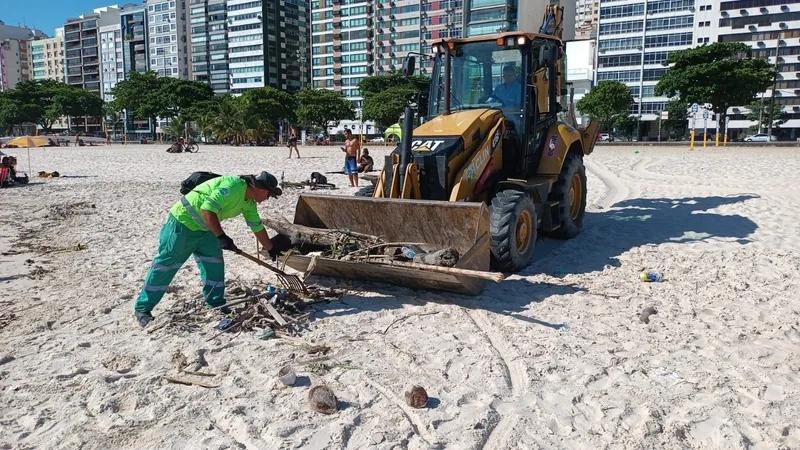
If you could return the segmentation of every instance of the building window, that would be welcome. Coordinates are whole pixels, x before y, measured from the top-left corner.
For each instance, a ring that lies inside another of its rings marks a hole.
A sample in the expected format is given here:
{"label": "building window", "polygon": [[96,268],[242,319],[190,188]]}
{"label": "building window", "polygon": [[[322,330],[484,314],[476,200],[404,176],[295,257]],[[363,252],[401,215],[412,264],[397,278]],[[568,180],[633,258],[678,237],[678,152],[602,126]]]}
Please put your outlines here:
{"label": "building window", "polygon": [[628,33],[637,32],[641,32],[643,29],[644,21],[640,20],[630,21],[605,24],[600,24],[599,35],[608,35]]}
{"label": "building window", "polygon": [[640,80],[640,70],[627,70],[625,71],[620,71],[598,72],[598,81],[613,80],[623,82],[632,82]]}
{"label": "building window", "polygon": [[648,19],[646,26],[648,31],[667,30],[681,28],[691,28],[693,25],[693,15],[688,15],[686,16],[671,17],[652,19]]}
{"label": "building window", "polygon": [[634,49],[641,49],[642,45],[642,37],[633,37],[629,38],[622,38],[614,39],[600,40],[599,45],[599,51],[605,51],[623,50]]}
{"label": "building window", "polygon": [[604,7],[600,8],[600,18],[605,19],[623,17],[630,17],[644,14],[644,3],[638,3],[638,4]]}
{"label": "building window", "polygon": [[692,42],[692,33],[678,33],[676,34],[672,34],[652,36],[647,36],[645,42],[645,48],[653,48],[675,46],[690,45]]}

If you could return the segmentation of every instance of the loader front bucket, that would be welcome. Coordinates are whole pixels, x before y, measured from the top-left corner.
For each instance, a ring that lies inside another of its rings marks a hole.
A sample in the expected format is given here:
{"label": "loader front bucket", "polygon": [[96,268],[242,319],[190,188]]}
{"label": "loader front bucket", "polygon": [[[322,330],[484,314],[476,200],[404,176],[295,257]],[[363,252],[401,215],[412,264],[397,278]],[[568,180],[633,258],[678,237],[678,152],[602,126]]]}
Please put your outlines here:
{"label": "loader front bucket", "polygon": [[[488,208],[482,203],[373,198],[304,194],[299,197],[294,218],[295,224],[324,229],[345,229],[350,231],[378,236],[389,242],[423,243],[433,248],[453,247],[461,254],[456,268],[488,271],[490,261]],[[417,269],[361,262],[343,261],[318,257],[311,273],[330,277],[376,281],[414,288],[451,291],[472,295],[480,294],[485,284],[484,280],[458,275],[433,272]],[[296,270],[306,273],[313,258],[303,255],[293,255],[288,258],[286,264]]]}

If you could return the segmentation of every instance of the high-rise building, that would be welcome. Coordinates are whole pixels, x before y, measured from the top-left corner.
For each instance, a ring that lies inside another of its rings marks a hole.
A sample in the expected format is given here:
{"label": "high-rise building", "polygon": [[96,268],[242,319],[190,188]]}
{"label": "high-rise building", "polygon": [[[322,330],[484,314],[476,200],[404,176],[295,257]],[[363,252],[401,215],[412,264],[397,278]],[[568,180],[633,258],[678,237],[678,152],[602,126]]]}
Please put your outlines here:
{"label": "high-rise building", "polygon": [[695,43],[694,27],[695,17],[695,0],[657,0],[653,1],[627,2],[601,1],[598,22],[597,68],[595,81],[616,80],[629,86],[635,101],[629,112],[643,122],[641,134],[652,136],[657,128],[656,122],[661,112],[665,110],[669,98],[655,96],[654,87],[668,69],[662,65],[671,52],[693,47]]}
{"label": "high-rise building", "polygon": [[230,77],[230,88],[232,93],[239,94],[247,90],[265,86],[265,60],[264,41],[273,31],[273,39],[277,27],[274,21],[272,30],[264,27],[263,5],[261,0],[228,0],[227,5],[228,40],[228,59],[227,64]]}
{"label": "high-rise building", "polygon": [[597,30],[597,22],[599,14],[599,8],[600,0],[576,0],[575,25],[575,38],[578,40],[592,39],[596,38]]}
{"label": "high-rise building", "polygon": [[42,39],[48,37],[43,32],[25,27],[20,27],[8,26],[0,20],[0,91],[12,89],[21,81],[34,78],[31,65],[29,41]]}
{"label": "high-rise building", "polygon": [[[191,80],[209,83],[215,93],[222,94],[229,92],[231,79],[228,70],[228,44],[226,0],[193,0],[189,6],[188,17],[188,36],[190,55],[189,71]],[[259,51],[263,48],[260,42],[250,42],[251,47],[236,47],[241,51]]]}
{"label": "high-rise building", "polygon": [[145,5],[135,4],[127,4],[121,8],[120,16],[121,20],[120,28],[123,41],[122,45],[123,75],[127,78],[130,72],[146,73],[149,68],[149,59],[147,30],[148,30],[146,9]]}
{"label": "high-rise building", "polygon": [[466,0],[467,5],[466,10],[467,36],[473,36],[491,34],[518,30],[517,22],[519,10],[517,0]]}
{"label": "high-rise building", "polygon": [[[97,9],[90,13],[67,19],[64,28],[64,38],[66,81],[69,85],[97,93],[98,96],[103,96],[103,85],[101,79],[101,28],[120,26],[120,9],[114,5]],[[101,134],[103,127],[102,118],[92,117],[72,117],[71,122],[72,127],[87,133]]]}
{"label": "high-rise building", "polygon": [[[695,43],[699,45],[703,42],[744,42],[753,48],[753,57],[764,58],[774,65],[777,59],[779,74],[775,84],[774,108],[783,110],[782,124],[772,130],[773,134],[781,139],[794,140],[800,137],[800,61],[797,57],[800,51],[800,6],[790,1],[708,1],[698,0],[696,16]],[[758,128],[757,121],[748,120],[745,105],[728,110],[730,120],[729,124],[731,137],[737,138],[750,133],[749,127]],[[766,109],[773,101],[772,88],[758,96]],[[761,128],[762,133],[769,130]]]}
{"label": "high-rise building", "polygon": [[118,82],[124,80],[123,47],[124,47],[121,26],[121,22],[113,24],[99,27],[100,43],[101,71],[100,76],[102,97],[105,102],[112,102],[114,98],[111,92]]}
{"label": "high-rise building", "polygon": [[63,28],[57,28],[55,37],[29,41],[29,52],[31,57],[32,75],[32,79],[37,80],[50,79],[65,82],[64,61],[64,32]]}
{"label": "high-rise building", "polygon": [[161,76],[184,79],[188,79],[188,59],[186,36],[186,29],[184,25],[186,1],[166,0],[147,0],[147,22],[148,26],[150,69]]}
{"label": "high-rise building", "polygon": [[[264,85],[294,93],[310,83],[310,12],[307,0],[268,0],[263,3],[262,16],[265,25],[264,42]],[[230,54],[231,67],[243,58],[247,60],[255,55],[247,56],[247,53],[238,52]]]}

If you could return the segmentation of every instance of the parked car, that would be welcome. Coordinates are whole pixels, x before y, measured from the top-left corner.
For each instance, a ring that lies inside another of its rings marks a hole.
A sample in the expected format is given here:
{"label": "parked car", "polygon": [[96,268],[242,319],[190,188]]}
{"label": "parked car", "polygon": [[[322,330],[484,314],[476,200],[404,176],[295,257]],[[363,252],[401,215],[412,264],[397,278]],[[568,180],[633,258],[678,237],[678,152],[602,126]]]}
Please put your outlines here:
{"label": "parked car", "polygon": [[759,133],[745,137],[744,142],[766,142],[770,141],[773,142],[777,141],[777,137],[773,135],[769,135],[765,133]]}
{"label": "parked car", "polygon": [[600,133],[598,136],[598,140],[601,141],[606,141],[610,142],[614,141],[614,139],[612,135],[610,133],[604,132],[605,133]]}
{"label": "parked car", "polygon": [[376,143],[384,143],[385,141],[386,140],[382,137],[376,137],[371,140],[371,142]]}

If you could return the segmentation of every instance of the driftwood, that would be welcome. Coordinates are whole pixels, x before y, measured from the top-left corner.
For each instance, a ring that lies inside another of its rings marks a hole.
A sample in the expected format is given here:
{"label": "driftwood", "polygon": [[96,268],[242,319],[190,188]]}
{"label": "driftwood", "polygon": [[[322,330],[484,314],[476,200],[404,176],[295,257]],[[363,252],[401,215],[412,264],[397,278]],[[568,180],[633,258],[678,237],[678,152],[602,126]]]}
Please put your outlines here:
{"label": "driftwood", "polygon": [[375,260],[375,264],[418,269],[425,271],[437,272],[442,273],[483,279],[496,282],[498,283],[504,280],[504,275],[501,273],[464,269],[448,267],[435,266],[417,263],[394,261]]}
{"label": "driftwood", "polygon": [[293,245],[301,245],[305,244],[325,246],[334,246],[338,244],[342,236],[349,236],[359,240],[364,240],[374,242],[380,242],[380,237],[365,234],[352,232],[348,230],[337,230],[313,228],[301,225],[293,224],[282,218],[273,216],[262,219],[263,224],[267,227],[289,238]]}

